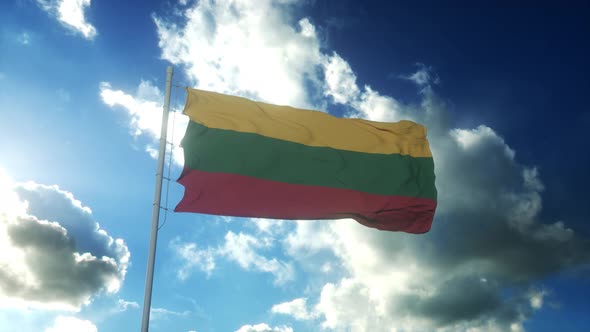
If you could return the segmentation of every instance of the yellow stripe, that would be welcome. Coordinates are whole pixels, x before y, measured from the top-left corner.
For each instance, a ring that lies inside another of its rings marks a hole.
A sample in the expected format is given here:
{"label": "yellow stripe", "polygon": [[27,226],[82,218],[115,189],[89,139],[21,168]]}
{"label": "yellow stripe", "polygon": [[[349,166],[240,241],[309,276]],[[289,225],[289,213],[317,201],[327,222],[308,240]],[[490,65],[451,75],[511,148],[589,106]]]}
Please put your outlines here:
{"label": "yellow stripe", "polygon": [[268,104],[238,97],[200,90],[187,88],[187,99],[184,112],[191,120],[208,127],[257,134],[269,137],[317,147],[329,147],[344,150],[368,153],[408,155],[414,157],[432,157],[426,135],[426,128],[413,122],[404,120],[394,123],[377,122],[359,119],[338,118],[322,112]]}

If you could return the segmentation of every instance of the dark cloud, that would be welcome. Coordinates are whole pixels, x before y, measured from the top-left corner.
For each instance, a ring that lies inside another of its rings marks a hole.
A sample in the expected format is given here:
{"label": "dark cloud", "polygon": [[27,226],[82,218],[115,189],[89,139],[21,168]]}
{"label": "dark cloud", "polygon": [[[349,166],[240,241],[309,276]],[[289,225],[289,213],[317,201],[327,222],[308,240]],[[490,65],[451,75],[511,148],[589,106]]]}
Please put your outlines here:
{"label": "dark cloud", "polygon": [[[407,307],[408,312],[414,315],[420,315],[436,321],[437,325],[447,325],[466,320],[476,320],[486,316],[497,316],[497,313],[502,310],[503,302],[498,293],[497,284],[496,286],[484,279],[478,279],[471,277],[462,277],[449,280],[443,283],[438,287],[437,292],[429,296],[419,296],[415,294],[409,295],[404,299],[401,300]],[[519,312],[510,309],[503,314],[508,321],[512,321],[517,318]]]}
{"label": "dark cloud", "polygon": [[[541,221],[540,213],[542,206],[541,194],[543,187],[534,168],[528,168],[516,163],[515,154],[493,130],[483,126],[469,131],[450,130],[431,137],[433,149],[437,154],[437,185],[440,195],[439,206],[432,231],[419,237],[405,234],[370,233],[365,241],[372,246],[386,270],[399,259],[422,266],[433,273],[434,277],[415,277],[415,291],[387,299],[392,311],[429,318],[437,327],[482,326],[492,322],[495,329],[509,329],[511,324],[527,319],[533,312],[530,302],[530,289],[540,280],[548,276],[590,264],[590,240],[576,234],[561,222]],[[419,292],[421,281],[428,292]]]}
{"label": "dark cloud", "polygon": [[[436,183],[439,195],[436,217],[431,232],[419,236],[401,233],[373,232],[352,224],[334,223],[311,234],[300,224],[287,241],[288,249],[297,256],[295,244],[308,250],[331,249],[341,259],[348,278],[358,287],[358,292],[349,292],[345,282],[324,285],[319,304],[328,327],[359,331],[374,326],[375,319],[407,331],[433,330],[454,331],[475,328],[489,331],[524,330],[523,322],[542,306],[547,293],[539,282],[549,276],[571,270],[585,269],[590,263],[590,241],[559,221],[542,219],[542,192],[544,188],[536,168],[519,164],[516,154],[494,130],[483,125],[473,129],[453,129],[447,120],[446,105],[433,93],[425,74],[421,86],[422,103],[418,106],[402,106],[393,99],[366,88],[357,107],[362,116],[380,120],[411,119],[426,124],[435,162]],[[378,314],[352,317],[342,314],[352,310],[364,310],[358,304],[365,302]],[[320,246],[305,245],[305,241],[326,238],[326,232],[334,238]]]}
{"label": "dark cloud", "polygon": [[0,214],[0,222],[10,243],[10,249],[23,254],[21,259],[5,259],[4,268],[0,270],[0,293],[6,297],[50,308],[65,308],[76,309],[89,301],[92,296],[102,291],[116,292],[124,279],[129,259],[129,252],[123,240],[112,238],[93,220],[90,209],[85,207],[70,194],[56,187],[29,183],[15,186],[14,191],[27,206],[25,214],[13,215],[6,213]]}
{"label": "dark cloud", "polygon": [[[574,235],[567,239],[554,236],[541,237],[537,234],[551,234],[551,228],[546,225],[536,225],[527,230],[521,231],[510,226],[505,217],[497,214],[466,211],[462,214],[450,215],[454,220],[440,226],[444,229],[435,234],[437,244],[434,252],[424,259],[444,270],[472,268],[478,267],[479,274],[500,278],[509,282],[524,282],[541,278],[554,273],[590,262],[590,244],[587,240]],[[555,232],[564,232],[560,230]]]}

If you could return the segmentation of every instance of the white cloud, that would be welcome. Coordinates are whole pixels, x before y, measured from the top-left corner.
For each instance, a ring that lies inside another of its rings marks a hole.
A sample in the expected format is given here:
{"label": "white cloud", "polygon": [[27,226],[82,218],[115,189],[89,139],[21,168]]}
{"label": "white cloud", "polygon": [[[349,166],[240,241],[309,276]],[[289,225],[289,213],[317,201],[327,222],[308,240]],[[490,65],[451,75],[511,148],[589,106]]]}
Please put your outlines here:
{"label": "white cloud", "polygon": [[256,249],[267,248],[272,246],[272,241],[268,238],[262,237],[256,237],[242,233],[236,234],[230,231],[225,235],[225,243],[219,250],[220,254],[232,261],[236,262],[239,266],[247,270],[251,270],[272,273],[275,278],[275,283],[280,285],[294,279],[294,273],[293,266],[289,263],[280,261],[275,258],[269,259],[256,252]]}
{"label": "white cloud", "polygon": [[73,31],[82,34],[87,39],[93,39],[97,34],[95,27],[86,21],[84,10],[91,5],[91,0],[37,0],[37,2],[41,8],[53,16],[64,26]]}
{"label": "white cloud", "polygon": [[84,8],[90,6],[91,2],[90,0],[62,0],[59,4],[57,9],[59,14],[58,19],[62,22],[70,26],[84,35],[85,38],[90,39],[94,38],[97,35],[96,30],[91,24],[87,23],[84,14]]}
{"label": "white cloud", "polygon": [[171,241],[170,246],[173,250],[178,258],[182,261],[182,266],[177,270],[177,275],[180,280],[186,280],[189,276],[193,269],[198,269],[210,276],[215,267],[215,249],[209,248],[203,250],[199,250],[196,243],[184,243],[179,240],[179,237]]}
{"label": "white cloud", "polygon": [[245,325],[241,327],[237,330],[234,332],[293,332],[293,328],[286,326],[282,326],[270,327],[268,324],[262,323],[255,325]]}
{"label": "white cloud", "polygon": [[360,93],[359,89],[356,83],[356,76],[353,72],[349,64],[337,54],[335,52],[333,55],[325,58],[323,63],[325,76],[325,81],[324,94],[333,98],[335,103],[342,104],[347,104],[352,102],[357,98]]}
{"label": "white cloud", "polygon": [[127,94],[120,90],[112,90],[109,82],[101,82],[100,87],[100,95],[104,103],[111,107],[119,106],[125,109],[130,115],[132,134],[137,137],[145,132],[149,135],[158,138],[160,131],[161,122],[162,104],[161,94],[158,88],[154,86],[148,81],[142,81],[139,86],[135,97]]}
{"label": "white cloud", "polygon": [[[509,160],[513,160],[515,156],[515,152],[505,144],[504,140],[492,129],[484,125],[480,125],[475,129],[454,129],[450,132],[450,136],[458,143],[459,143],[462,149],[467,151],[471,150],[476,151],[482,149],[482,145],[489,144],[494,144],[502,147],[504,156]],[[532,179],[535,174],[531,174],[526,178]]]}
{"label": "white cloud", "polygon": [[318,79],[318,72],[316,68],[322,61],[317,34],[314,27],[307,18],[302,18],[293,26],[284,23],[292,20],[285,8],[290,1],[280,1],[264,0],[254,2],[246,1],[220,0],[222,1],[201,1],[186,9],[182,9],[183,23],[179,24],[160,17],[154,18],[158,30],[159,44],[162,50],[162,57],[174,64],[186,68],[186,73],[196,86],[203,89],[249,97],[269,102],[300,107],[309,107],[313,104],[308,95],[305,85]]}
{"label": "white cloud", "polygon": [[395,122],[403,119],[410,120],[414,120],[415,115],[410,112],[406,112],[397,100],[391,97],[382,95],[372,89],[367,85],[364,90],[351,105],[359,113],[354,115],[374,121],[382,121]]}
{"label": "white cloud", "polygon": [[359,331],[385,331],[392,325],[385,314],[383,308],[379,308],[379,303],[374,299],[372,299],[369,293],[370,289],[361,283],[351,279],[342,279],[340,284],[336,285],[329,283],[323,287],[320,300],[316,308],[325,318],[321,326],[328,329]]}
{"label": "white cloud", "polygon": [[275,243],[273,238],[268,236],[254,236],[242,233],[236,234],[230,231],[225,235],[223,244],[216,247],[209,247],[205,249],[198,249],[197,243],[189,242],[183,242],[178,238],[171,241],[170,246],[174,251],[176,256],[181,262],[181,267],[178,269],[177,276],[180,280],[186,280],[194,270],[200,270],[210,276],[216,265],[215,261],[219,258],[224,258],[237,264],[245,270],[269,273],[273,275],[275,284],[281,285],[294,279],[294,270],[291,263],[281,261],[275,258],[268,258],[261,254],[260,251],[270,249],[274,247]]}
{"label": "white cloud", "polygon": [[67,316],[57,316],[52,326],[46,329],[45,332],[98,332],[97,328],[91,321],[87,320],[83,320],[75,317]]}
{"label": "white cloud", "polygon": [[94,295],[101,292],[116,293],[124,280],[129,262],[130,254],[126,245],[122,239],[114,239],[93,220],[91,210],[76,199],[72,194],[57,187],[37,184],[33,182],[15,183],[5,174],[0,174],[0,264],[3,268],[0,272],[0,305],[7,307],[29,307],[65,310],[79,310],[82,305],[87,304]]}
{"label": "white cloud", "polygon": [[[111,108],[120,109],[124,110],[129,118],[129,125],[132,137],[147,136],[152,142],[144,148],[154,159],[157,158],[157,154],[161,130],[163,102],[164,97],[160,90],[149,81],[141,81],[134,96],[126,93],[121,90],[113,90],[109,82],[100,82],[100,95],[103,102]],[[179,146],[189,120],[187,117],[178,113],[171,112],[169,115],[168,126],[168,141],[172,142],[175,146]],[[182,165],[183,161],[183,155],[177,149],[173,151],[173,159],[178,165]]]}
{"label": "white cloud", "polygon": [[[322,250],[331,250],[337,242],[337,234],[331,233],[326,228],[326,221],[317,221],[305,220],[303,221],[295,221],[296,228],[289,233],[283,241],[283,244],[289,255],[297,257],[307,257]],[[339,223],[346,222],[348,221],[328,221],[328,223]]]}
{"label": "white cloud", "polygon": [[291,301],[280,303],[272,306],[271,311],[273,313],[288,315],[298,320],[308,320],[312,318],[316,317],[316,315],[308,310],[306,298],[297,298]]}

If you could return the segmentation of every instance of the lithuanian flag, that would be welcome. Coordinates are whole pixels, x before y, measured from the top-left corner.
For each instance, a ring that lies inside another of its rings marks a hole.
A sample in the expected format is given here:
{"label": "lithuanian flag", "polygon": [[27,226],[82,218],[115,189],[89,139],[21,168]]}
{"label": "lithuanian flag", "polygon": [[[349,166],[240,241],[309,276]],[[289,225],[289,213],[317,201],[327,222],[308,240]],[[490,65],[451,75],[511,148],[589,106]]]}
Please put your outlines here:
{"label": "lithuanian flag", "polygon": [[218,215],[283,219],[330,219],[351,218],[366,226],[383,230],[423,233],[430,229],[436,206],[436,195],[434,165],[424,127],[411,121],[384,123],[358,119],[338,118],[322,112],[268,104],[228,95],[187,88],[187,99],[184,113],[191,118],[182,144],[186,164],[178,182],[185,187],[185,194],[175,210],[181,212],[194,212]]}

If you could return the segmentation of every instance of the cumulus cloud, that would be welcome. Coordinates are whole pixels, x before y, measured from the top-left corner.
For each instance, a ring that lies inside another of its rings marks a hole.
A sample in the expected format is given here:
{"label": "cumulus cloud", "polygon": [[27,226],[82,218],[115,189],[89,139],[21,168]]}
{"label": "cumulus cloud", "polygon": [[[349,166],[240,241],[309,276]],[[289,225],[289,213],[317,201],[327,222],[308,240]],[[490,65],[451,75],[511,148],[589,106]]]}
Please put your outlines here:
{"label": "cumulus cloud", "polygon": [[96,326],[92,322],[88,320],[83,320],[75,317],[67,316],[57,316],[52,326],[46,329],[45,332],[97,332],[98,330]]}
{"label": "cumulus cloud", "polygon": [[87,39],[93,39],[97,34],[95,27],[86,21],[85,12],[84,14],[85,8],[91,6],[91,0],[37,0],[37,2],[41,8],[53,16],[65,27],[77,33],[79,33]]}
{"label": "cumulus cloud", "polygon": [[396,326],[387,321],[384,321],[385,315],[379,303],[370,297],[370,290],[354,279],[344,278],[336,285],[329,283],[325,284],[322,290],[320,301],[315,308],[325,317],[321,326],[325,328],[340,330],[348,329],[354,331],[384,331],[390,326]]}
{"label": "cumulus cloud", "polygon": [[0,302],[3,306],[16,307],[37,307],[49,309],[78,310],[83,305],[89,303],[93,295],[101,292],[116,293],[124,280],[129,262],[130,254],[126,245],[122,239],[114,239],[93,219],[91,210],[76,199],[72,194],[57,187],[38,184],[33,182],[15,183],[4,174],[0,178],[0,267]]}
{"label": "cumulus cloud", "polygon": [[[305,259],[315,252],[331,250],[342,263],[348,276],[335,283],[327,283],[322,288],[316,308],[323,316],[322,325],[327,328],[340,329],[386,331],[392,326],[409,331],[432,330],[448,331],[478,329],[495,331],[524,330],[523,322],[543,305],[544,292],[531,293],[528,289],[544,276],[588,263],[590,259],[588,239],[577,237],[562,221],[552,222],[540,220],[542,184],[537,169],[519,164],[514,150],[491,128],[483,125],[473,129],[450,128],[444,119],[446,110],[428,83],[421,81],[422,102],[419,106],[402,104],[390,96],[384,96],[367,87],[348,104],[360,114],[378,120],[389,120],[401,117],[414,119],[427,125],[436,168],[439,207],[433,228],[430,233],[418,237],[405,234],[376,232],[348,222],[320,223],[298,222],[294,233],[286,238],[285,245],[291,255]],[[504,291],[509,288],[514,291],[509,295]]]}
{"label": "cumulus cloud", "polygon": [[[249,97],[259,100],[298,107],[309,107],[313,104],[305,85],[318,81],[318,67],[322,62],[319,40],[314,26],[306,17],[295,21],[285,9],[293,1],[281,0],[244,1],[222,0],[220,1],[199,1],[191,7],[181,9],[183,21],[180,25],[168,19],[156,16],[154,19],[156,24],[163,58],[186,69],[186,73],[196,86],[203,89]],[[292,25],[284,22],[295,22]]]}
{"label": "cumulus cloud", "polygon": [[291,327],[285,326],[270,327],[269,325],[264,323],[259,323],[261,324],[253,325],[245,325],[241,327],[237,330],[234,332],[293,332],[293,329]]}
{"label": "cumulus cloud", "polygon": [[[379,121],[413,120],[426,125],[435,163],[439,204],[432,230],[421,236],[375,231],[348,220],[329,222],[289,222],[292,232],[284,232],[284,227],[267,227],[266,222],[258,222],[256,235],[227,232],[224,244],[215,249],[216,255],[223,256],[248,269],[273,273],[279,281],[278,271],[289,271],[292,262],[284,262],[260,255],[261,250],[280,245],[291,258],[303,265],[319,256],[329,254],[334,263],[327,268],[340,270],[336,278],[305,290],[315,299],[303,307],[301,301],[280,303],[271,308],[273,312],[318,321],[325,328],[354,331],[431,331],[483,330],[490,331],[522,331],[526,320],[545,303],[545,291],[531,291],[543,277],[586,264],[590,261],[590,244],[567,226],[567,221],[541,220],[543,185],[537,168],[519,163],[516,153],[496,130],[484,124],[474,128],[452,128],[445,102],[436,93],[435,86],[440,80],[428,65],[419,65],[417,71],[404,76],[416,85],[420,103],[408,105],[393,96],[385,95],[368,85],[359,86],[352,66],[336,52],[324,53],[316,28],[309,19],[292,16],[292,2],[267,0],[258,2],[221,0],[217,1],[201,1],[180,9],[181,15],[169,18],[155,17],[163,58],[183,68],[196,87],[294,106],[323,105],[316,98],[324,96],[332,104],[343,106],[348,115]],[[272,330],[267,324],[243,327],[245,332],[253,329]],[[312,278],[325,269],[309,269]],[[317,312],[313,317],[302,313]],[[275,235],[285,238],[277,242]]]}

